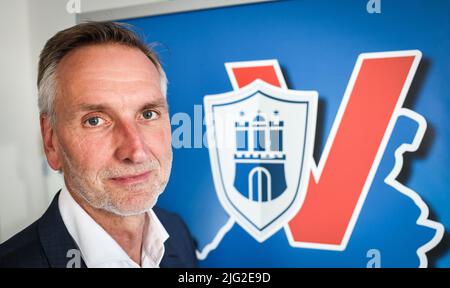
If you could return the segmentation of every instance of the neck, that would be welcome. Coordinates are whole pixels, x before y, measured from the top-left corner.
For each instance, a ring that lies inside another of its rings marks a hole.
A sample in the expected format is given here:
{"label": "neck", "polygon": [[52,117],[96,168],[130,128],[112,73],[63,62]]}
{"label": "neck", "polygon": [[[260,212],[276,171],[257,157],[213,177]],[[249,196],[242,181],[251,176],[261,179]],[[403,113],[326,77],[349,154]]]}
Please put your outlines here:
{"label": "neck", "polygon": [[69,190],[70,193],[77,203],[106,231],[124,250],[133,261],[139,265],[141,265],[141,257],[143,237],[146,223],[146,213],[133,216],[121,216],[99,209],[94,208],[83,199]]}

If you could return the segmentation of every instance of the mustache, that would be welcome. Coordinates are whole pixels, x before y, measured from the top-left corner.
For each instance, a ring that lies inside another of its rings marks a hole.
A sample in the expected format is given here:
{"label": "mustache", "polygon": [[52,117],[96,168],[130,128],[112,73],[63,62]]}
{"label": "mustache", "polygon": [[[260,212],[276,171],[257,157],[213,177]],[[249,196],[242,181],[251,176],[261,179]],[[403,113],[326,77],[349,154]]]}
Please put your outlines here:
{"label": "mustache", "polygon": [[122,177],[130,175],[137,175],[156,170],[159,170],[160,166],[159,162],[155,160],[154,160],[143,163],[130,165],[131,166],[116,167],[108,168],[103,170],[99,173],[99,177],[102,179],[109,178],[115,178]]}

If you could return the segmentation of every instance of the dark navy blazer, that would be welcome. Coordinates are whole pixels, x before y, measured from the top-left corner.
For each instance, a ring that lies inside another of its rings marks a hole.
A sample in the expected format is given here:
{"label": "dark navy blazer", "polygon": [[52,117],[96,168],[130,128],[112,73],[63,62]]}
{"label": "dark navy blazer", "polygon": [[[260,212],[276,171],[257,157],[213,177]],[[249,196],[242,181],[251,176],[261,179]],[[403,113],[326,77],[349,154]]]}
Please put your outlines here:
{"label": "dark navy blazer", "polygon": [[[75,242],[69,233],[62,219],[59,209],[58,201],[59,193],[58,193],[43,216],[24,230],[20,232],[4,243],[0,245],[0,267],[45,267],[65,268],[73,255],[67,256],[69,250],[78,248]],[[170,236],[165,243],[165,253],[160,264],[160,268],[178,267],[182,268],[189,267],[196,267],[197,263],[194,242],[184,222],[176,215],[156,207],[153,210]],[[86,267],[85,263],[82,261],[81,266]]]}

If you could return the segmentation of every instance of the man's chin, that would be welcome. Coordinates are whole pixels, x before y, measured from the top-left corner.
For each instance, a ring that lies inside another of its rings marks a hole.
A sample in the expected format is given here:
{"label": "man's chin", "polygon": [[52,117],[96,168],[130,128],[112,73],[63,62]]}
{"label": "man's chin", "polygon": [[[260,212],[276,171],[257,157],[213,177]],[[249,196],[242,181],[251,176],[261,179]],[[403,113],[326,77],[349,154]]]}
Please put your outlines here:
{"label": "man's chin", "polygon": [[141,215],[147,212],[154,206],[152,202],[147,204],[149,205],[142,205],[142,203],[141,202],[139,206],[125,205],[121,205],[106,207],[104,207],[104,210],[115,215],[124,217]]}
{"label": "man's chin", "polygon": [[138,191],[124,192],[128,194],[124,197],[121,197],[115,201],[115,205],[109,207],[105,207],[108,211],[114,214],[122,216],[134,216],[142,214],[148,211],[153,208],[157,201],[159,195],[153,195],[149,194],[148,189],[144,191]]}

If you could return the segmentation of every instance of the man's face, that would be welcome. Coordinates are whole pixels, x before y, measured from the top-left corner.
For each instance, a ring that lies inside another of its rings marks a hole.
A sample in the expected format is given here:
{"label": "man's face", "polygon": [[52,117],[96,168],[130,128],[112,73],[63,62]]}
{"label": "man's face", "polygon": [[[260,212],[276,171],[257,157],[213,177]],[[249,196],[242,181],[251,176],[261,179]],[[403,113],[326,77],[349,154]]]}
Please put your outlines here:
{"label": "man's face", "polygon": [[159,73],[153,64],[140,50],[118,45],[93,45],[74,50],[63,58],[58,67],[58,78],[59,90],[55,101],[56,123],[52,138],[54,143],[54,157],[48,157],[50,165],[54,168],[63,170],[66,184],[70,190],[80,196],[92,206],[123,216],[140,214],[154,205],[158,196],[164,189],[170,173],[172,159],[170,126],[166,100],[161,92]]}

